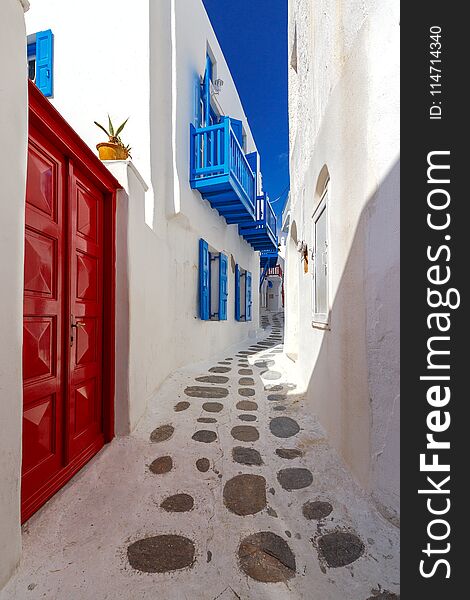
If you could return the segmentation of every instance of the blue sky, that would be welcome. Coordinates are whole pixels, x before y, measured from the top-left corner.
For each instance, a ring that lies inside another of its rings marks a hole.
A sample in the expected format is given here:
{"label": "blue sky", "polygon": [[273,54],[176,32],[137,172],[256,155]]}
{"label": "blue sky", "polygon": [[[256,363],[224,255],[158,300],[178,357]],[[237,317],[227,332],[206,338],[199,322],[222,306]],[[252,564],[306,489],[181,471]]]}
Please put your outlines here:
{"label": "blue sky", "polygon": [[205,6],[234,79],[260,153],[264,188],[272,201],[282,194],[283,198],[273,204],[278,216],[282,211],[289,184],[288,153],[287,52],[287,0],[203,0]]}

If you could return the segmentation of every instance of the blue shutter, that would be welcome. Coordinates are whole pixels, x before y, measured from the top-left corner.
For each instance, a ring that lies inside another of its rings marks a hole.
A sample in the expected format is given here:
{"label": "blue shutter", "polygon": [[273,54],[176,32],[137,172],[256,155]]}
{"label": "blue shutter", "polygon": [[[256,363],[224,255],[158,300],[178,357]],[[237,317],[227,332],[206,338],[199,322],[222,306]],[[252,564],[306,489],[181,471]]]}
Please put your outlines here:
{"label": "blue shutter", "polygon": [[219,320],[227,320],[227,304],[228,290],[227,279],[228,263],[228,259],[226,255],[220,252],[219,269]]}
{"label": "blue shutter", "polygon": [[250,271],[246,271],[246,298],[245,321],[252,321],[252,276]]}
{"label": "blue shutter", "polygon": [[238,140],[241,147],[243,148],[243,136],[242,121],[235,119],[231,118],[230,121],[232,129],[235,135]]}
{"label": "blue shutter", "polygon": [[238,264],[236,264],[235,271],[235,318],[237,321],[241,321],[240,300],[240,270]]}
{"label": "blue shutter", "polygon": [[47,97],[52,96],[53,90],[53,35],[51,29],[36,33],[36,78],[35,82],[40,91]]}
{"label": "blue shutter", "polygon": [[210,305],[210,295],[209,276],[210,266],[208,246],[207,242],[200,238],[199,245],[199,312],[201,320],[209,320]]}
{"label": "blue shutter", "polygon": [[254,174],[256,175],[258,171],[258,163],[259,165],[258,156],[259,156],[257,151],[255,151],[250,153],[246,154],[246,158]]}
{"label": "blue shutter", "polygon": [[203,97],[204,103],[205,121],[204,125],[209,127],[210,109],[210,85],[212,78],[212,71],[213,67],[212,62],[208,54],[206,57],[206,65],[203,84]]}

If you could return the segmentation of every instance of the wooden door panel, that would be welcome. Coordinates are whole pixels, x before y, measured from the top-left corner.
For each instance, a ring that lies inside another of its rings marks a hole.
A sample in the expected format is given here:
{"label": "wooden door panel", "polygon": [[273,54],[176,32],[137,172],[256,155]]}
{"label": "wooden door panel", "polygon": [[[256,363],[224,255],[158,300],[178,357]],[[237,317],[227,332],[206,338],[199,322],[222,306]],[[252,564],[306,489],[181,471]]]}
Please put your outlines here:
{"label": "wooden door panel", "polygon": [[103,194],[93,185],[79,168],[70,163],[69,168],[69,194],[71,274],[70,283],[70,308],[73,340],[71,344],[69,366],[70,388],[70,404],[68,418],[68,443],[69,457],[72,458],[98,439],[103,438],[102,409],[102,350],[103,314]]}
{"label": "wooden door panel", "polygon": [[28,156],[25,221],[24,317],[23,324],[23,376],[24,382],[22,488],[23,499],[28,499],[39,493],[49,479],[59,473],[63,465],[63,419],[64,411],[63,350],[63,282],[64,254],[64,186],[65,160],[61,153],[36,131],[31,128]]}

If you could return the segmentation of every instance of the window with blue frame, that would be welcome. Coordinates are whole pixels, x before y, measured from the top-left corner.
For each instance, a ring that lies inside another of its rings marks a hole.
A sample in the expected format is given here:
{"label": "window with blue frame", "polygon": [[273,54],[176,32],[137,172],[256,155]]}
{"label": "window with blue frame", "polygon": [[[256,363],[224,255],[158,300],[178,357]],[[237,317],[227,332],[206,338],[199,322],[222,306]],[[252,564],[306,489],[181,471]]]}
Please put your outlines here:
{"label": "window with blue frame", "polygon": [[227,320],[228,277],[228,257],[223,253],[217,251],[210,247],[204,239],[200,239],[199,244],[199,316],[201,320],[211,320],[216,321]]}
{"label": "window with blue frame", "polygon": [[212,57],[212,53],[208,47],[206,59],[204,75],[196,81],[196,120],[195,127],[206,127],[220,123],[221,114],[219,109],[213,99],[213,84],[216,77],[216,62]]}
{"label": "window with blue frame", "polygon": [[252,273],[242,268],[236,263],[235,272],[235,319],[238,321],[252,321]]}
{"label": "window with blue frame", "polygon": [[44,96],[49,97],[53,96],[53,35],[51,29],[39,32],[27,36],[28,77],[35,83]]}

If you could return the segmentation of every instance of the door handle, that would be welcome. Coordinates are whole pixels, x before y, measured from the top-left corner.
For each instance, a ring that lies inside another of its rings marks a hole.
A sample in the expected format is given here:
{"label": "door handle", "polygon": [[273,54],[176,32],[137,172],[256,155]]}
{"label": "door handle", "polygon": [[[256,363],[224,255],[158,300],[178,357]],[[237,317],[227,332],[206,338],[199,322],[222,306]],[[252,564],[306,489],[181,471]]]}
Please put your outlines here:
{"label": "door handle", "polygon": [[79,321],[75,321],[73,315],[71,315],[71,329],[70,344],[72,347],[74,340],[74,330],[75,328],[78,332],[78,329],[85,329],[87,325],[83,322]]}

